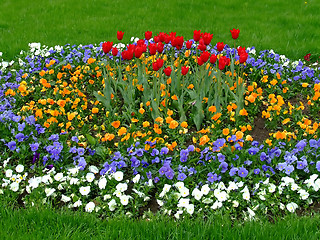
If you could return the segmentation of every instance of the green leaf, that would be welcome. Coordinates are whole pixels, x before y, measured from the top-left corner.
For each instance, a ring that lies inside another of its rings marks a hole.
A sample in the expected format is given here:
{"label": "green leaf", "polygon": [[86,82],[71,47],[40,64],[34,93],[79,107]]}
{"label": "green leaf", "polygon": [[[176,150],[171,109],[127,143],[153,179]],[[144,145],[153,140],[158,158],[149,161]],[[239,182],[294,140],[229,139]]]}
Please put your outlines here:
{"label": "green leaf", "polygon": [[91,134],[86,134],[86,137],[88,141],[90,144],[90,145],[94,146],[96,143],[96,142],[95,138],[90,135]]}

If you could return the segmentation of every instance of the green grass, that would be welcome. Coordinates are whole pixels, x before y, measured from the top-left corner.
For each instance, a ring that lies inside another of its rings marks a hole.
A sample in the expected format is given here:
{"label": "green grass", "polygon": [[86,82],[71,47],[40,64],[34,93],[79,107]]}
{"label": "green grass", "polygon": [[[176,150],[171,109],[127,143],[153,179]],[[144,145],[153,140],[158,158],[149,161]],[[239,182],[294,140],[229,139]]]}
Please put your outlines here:
{"label": "green grass", "polygon": [[319,30],[320,18],[318,11],[320,7],[320,1],[314,0],[294,0],[290,1],[274,0],[257,1],[253,0],[241,1],[232,0],[220,1],[204,0],[200,1],[192,0],[159,1],[147,0],[141,1],[125,0],[109,1],[97,0],[87,1],[71,0],[67,1],[61,0],[36,0],[30,1],[14,0],[1,0],[0,17],[0,49],[4,54],[4,59],[12,59],[22,49],[27,49],[29,42],[39,42],[51,46],[58,44],[63,45],[67,43],[76,44],[98,43],[102,41],[116,41],[116,31],[121,30],[125,32],[124,42],[128,41],[133,36],[143,37],[145,31],[150,30],[154,33],[176,31],[178,35],[182,35],[187,38],[191,38],[195,29],[199,29],[214,34],[213,43],[220,41],[233,44],[229,30],[237,27],[241,30],[238,44],[244,46],[254,46],[259,50],[272,49],[293,59],[303,58],[306,53],[311,53],[315,55],[314,59],[320,56],[320,34]]}
{"label": "green grass", "polygon": [[271,223],[265,220],[246,222],[235,221],[233,224],[227,216],[214,218],[210,217],[205,221],[201,219],[188,219],[177,221],[168,218],[160,217],[155,217],[148,221],[143,219],[139,220],[131,220],[127,218],[123,218],[108,220],[100,220],[89,214],[76,212],[72,212],[69,210],[53,210],[49,208],[37,209],[15,209],[2,207],[0,210],[0,239],[109,239],[175,239],[282,239],[306,239],[311,240],[320,238],[320,215],[316,215],[312,217],[298,217],[294,215],[288,216],[273,223]]}

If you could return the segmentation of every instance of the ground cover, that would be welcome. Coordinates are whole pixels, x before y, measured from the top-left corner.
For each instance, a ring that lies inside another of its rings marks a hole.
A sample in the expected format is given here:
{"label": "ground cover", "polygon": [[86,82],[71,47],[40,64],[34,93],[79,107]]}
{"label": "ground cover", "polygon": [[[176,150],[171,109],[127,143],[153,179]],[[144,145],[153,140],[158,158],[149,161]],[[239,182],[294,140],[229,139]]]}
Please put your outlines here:
{"label": "ground cover", "polygon": [[95,0],[94,2],[80,1],[46,1],[36,0],[29,2],[18,0],[14,1],[2,0],[0,12],[0,50],[7,62],[19,53],[21,49],[27,50],[29,42],[40,42],[49,46],[70,44],[86,44],[97,43],[107,40],[116,41],[115,33],[118,29],[126,32],[125,42],[129,41],[131,36],[142,36],[147,29],[156,32],[175,32],[188,38],[192,38],[192,30],[197,29],[214,34],[213,41],[218,42],[227,42],[229,38],[228,31],[231,26],[240,29],[243,33],[239,39],[239,45],[248,46],[255,46],[258,51],[273,48],[278,54],[283,54],[292,59],[301,59],[308,53],[312,54],[311,58],[316,59],[320,57],[320,52],[318,43],[320,18],[318,12],[320,5],[319,1],[315,0],[302,1],[298,0],[291,1],[289,7],[287,2],[278,0],[258,1],[249,0],[240,2],[235,0],[216,2],[206,0],[202,1],[189,1],[187,5],[184,1],[178,0],[162,3],[147,0],[138,2],[130,0],[110,1]]}
{"label": "ground cover", "polygon": [[142,39],[133,39],[131,44],[122,44],[123,32],[117,32],[117,42],[105,42],[98,45],[71,45],[48,47],[30,43],[30,50],[22,53],[11,63],[2,64],[1,77],[1,113],[0,117],[1,139],[1,194],[21,206],[27,207],[45,204],[96,213],[101,219],[125,214],[129,217],[144,217],[152,212],[177,218],[227,213],[233,218],[252,219],[262,215],[281,216],[289,212],[317,211],[320,182],[318,175],[320,169],[319,152],[319,98],[320,94],[319,69],[317,64],[310,65],[308,61],[293,61],[270,50],[257,52],[254,47],[237,47],[238,28],[229,31],[230,44],[212,42],[212,34],[194,30],[192,39],[188,40],[174,34],[146,32]]}

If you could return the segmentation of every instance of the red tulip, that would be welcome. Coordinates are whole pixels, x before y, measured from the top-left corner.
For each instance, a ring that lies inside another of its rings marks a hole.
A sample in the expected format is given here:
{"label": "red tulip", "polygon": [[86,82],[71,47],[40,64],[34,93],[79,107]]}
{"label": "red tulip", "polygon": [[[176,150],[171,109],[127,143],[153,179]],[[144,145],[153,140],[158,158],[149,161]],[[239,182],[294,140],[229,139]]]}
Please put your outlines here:
{"label": "red tulip", "polygon": [[165,67],[164,72],[166,76],[170,76],[172,71],[171,67],[170,66],[166,68]]}
{"label": "red tulip", "polygon": [[160,53],[162,53],[164,49],[164,44],[162,42],[158,42],[157,45],[157,51]]}
{"label": "red tulip", "polygon": [[166,34],[164,32],[160,32],[158,36],[159,36],[159,41],[164,42],[165,40]]}
{"label": "red tulip", "polygon": [[117,56],[118,53],[118,49],[116,48],[112,48],[112,54],[113,56]]}
{"label": "red tulip", "polygon": [[241,63],[245,63],[248,57],[248,53],[247,52],[243,52],[240,56],[239,62]]}
{"label": "red tulip", "polygon": [[156,43],[152,43],[149,45],[149,49],[150,55],[155,55],[157,50],[157,44]]}
{"label": "red tulip", "polygon": [[203,51],[200,56],[201,59],[203,63],[207,62],[209,60],[210,54],[209,52],[205,51]]}
{"label": "red tulip", "polygon": [[150,40],[152,36],[152,31],[146,31],[145,34],[145,38],[146,40]]}
{"label": "red tulip", "polygon": [[134,51],[135,56],[136,58],[140,58],[143,52],[143,48],[141,47],[136,47]]}
{"label": "red tulip", "polygon": [[204,43],[205,45],[209,45],[213,37],[213,34],[208,33],[204,33],[202,37],[204,39]]}
{"label": "red tulip", "polygon": [[221,56],[219,60],[219,65],[218,66],[220,70],[223,70],[224,69],[227,64],[228,66],[228,60],[226,59],[229,59],[225,56]]}
{"label": "red tulip", "polygon": [[104,42],[102,45],[103,52],[106,54],[109,53],[112,48],[113,42],[111,42],[107,41],[109,42]]}
{"label": "red tulip", "polygon": [[306,61],[310,61],[310,58],[311,54],[309,53],[310,54],[306,54],[304,57],[304,58]]}
{"label": "red tulip", "polygon": [[119,41],[123,39],[124,32],[121,31],[117,31],[117,38]]}
{"label": "red tulip", "polygon": [[217,46],[217,50],[220,52],[223,51],[225,44],[223,42],[219,42],[215,45]]}
{"label": "red tulip", "polygon": [[216,62],[217,58],[218,57],[214,54],[213,53],[210,57],[210,63],[213,64]]}
{"label": "red tulip", "polygon": [[240,30],[238,29],[234,29],[234,28],[231,30],[230,31],[232,35],[232,38],[235,39],[237,39],[239,36]]}
{"label": "red tulip", "polygon": [[239,56],[244,53],[246,53],[246,48],[244,47],[239,46],[237,49],[237,51]]}
{"label": "red tulip", "polygon": [[193,38],[196,42],[200,40],[201,36],[201,31],[199,30],[194,30]]}
{"label": "red tulip", "polygon": [[192,45],[192,41],[187,41],[186,43],[186,47],[187,49],[191,49]]}
{"label": "red tulip", "polygon": [[152,66],[154,71],[158,71],[163,65],[164,61],[161,59],[157,59],[156,61],[152,63]]}
{"label": "red tulip", "polygon": [[202,51],[205,51],[206,49],[206,44],[205,46],[204,41],[205,40],[201,39],[199,40],[199,44],[197,48],[198,49]]}
{"label": "red tulip", "polygon": [[204,63],[201,58],[202,57],[198,57],[197,60],[198,65],[200,66],[204,64]]}
{"label": "red tulip", "polygon": [[164,41],[166,44],[170,43],[171,39],[170,35],[166,34],[165,37]]}
{"label": "red tulip", "polygon": [[172,46],[176,47],[178,51],[179,50],[182,48],[184,41],[183,36],[176,36],[178,37],[174,37],[172,40]]}
{"label": "red tulip", "polygon": [[189,67],[183,66],[181,68],[181,73],[182,75],[186,75],[188,73],[189,69]]}
{"label": "red tulip", "polygon": [[154,38],[154,42],[157,43],[160,41],[159,36],[155,36]]}

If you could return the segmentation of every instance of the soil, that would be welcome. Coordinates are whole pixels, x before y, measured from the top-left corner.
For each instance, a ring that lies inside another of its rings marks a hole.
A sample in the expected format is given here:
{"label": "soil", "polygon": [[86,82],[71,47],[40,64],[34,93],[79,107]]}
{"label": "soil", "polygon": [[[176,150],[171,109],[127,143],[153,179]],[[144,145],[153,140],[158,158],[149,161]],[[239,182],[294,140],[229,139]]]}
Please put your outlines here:
{"label": "soil", "polygon": [[269,137],[269,130],[265,128],[265,122],[266,120],[261,117],[259,117],[254,120],[254,125],[252,130],[250,134],[253,138],[254,140],[259,142],[260,143],[261,143]]}

